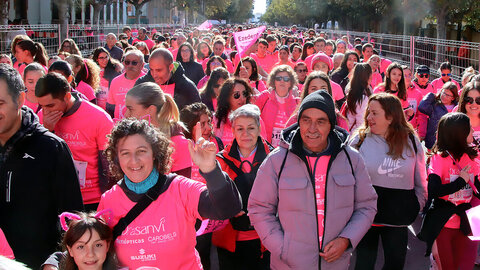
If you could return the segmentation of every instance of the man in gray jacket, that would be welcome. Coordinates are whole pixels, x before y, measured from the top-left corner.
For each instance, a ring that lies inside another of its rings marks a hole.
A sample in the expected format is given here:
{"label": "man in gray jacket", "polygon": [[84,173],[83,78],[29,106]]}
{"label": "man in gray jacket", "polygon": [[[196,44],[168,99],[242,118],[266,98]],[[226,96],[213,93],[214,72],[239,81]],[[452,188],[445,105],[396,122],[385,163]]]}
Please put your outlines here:
{"label": "man in gray jacket", "polygon": [[282,133],[281,145],[271,153],[260,167],[249,198],[248,214],[263,244],[271,253],[271,269],[347,269],[352,252],[372,224],[376,211],[376,202],[377,196],[373,188],[362,158],[358,152],[344,143],[347,136],[345,131],[335,126],[336,117],[333,99],[326,91],[318,91],[306,97],[301,103],[298,114],[298,123],[286,128]]}

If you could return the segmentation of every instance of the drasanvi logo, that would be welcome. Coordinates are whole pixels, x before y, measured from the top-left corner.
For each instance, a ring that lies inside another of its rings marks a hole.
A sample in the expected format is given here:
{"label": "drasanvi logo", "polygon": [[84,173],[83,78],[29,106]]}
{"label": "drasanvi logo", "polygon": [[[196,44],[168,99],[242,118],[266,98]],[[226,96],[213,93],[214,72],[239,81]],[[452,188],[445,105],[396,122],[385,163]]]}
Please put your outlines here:
{"label": "drasanvi logo", "polygon": [[397,174],[393,172],[403,167],[401,164],[401,160],[399,159],[395,160],[389,157],[386,157],[378,168],[377,172],[381,175],[386,175],[390,177],[396,178],[403,177],[403,174]]}
{"label": "drasanvi logo", "polygon": [[163,217],[159,220],[158,224],[154,224],[142,226],[131,227],[127,227],[122,234],[123,235],[128,235],[132,236],[145,235],[165,232],[165,221],[166,221],[165,217]]}

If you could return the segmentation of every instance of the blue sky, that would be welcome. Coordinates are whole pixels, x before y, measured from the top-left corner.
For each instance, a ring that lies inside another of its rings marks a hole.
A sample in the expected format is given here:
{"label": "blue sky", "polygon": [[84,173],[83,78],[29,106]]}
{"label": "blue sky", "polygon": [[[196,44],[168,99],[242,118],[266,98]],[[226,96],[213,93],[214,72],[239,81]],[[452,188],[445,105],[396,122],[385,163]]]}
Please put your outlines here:
{"label": "blue sky", "polygon": [[266,0],[254,0],[254,9],[253,13],[265,13],[266,7]]}

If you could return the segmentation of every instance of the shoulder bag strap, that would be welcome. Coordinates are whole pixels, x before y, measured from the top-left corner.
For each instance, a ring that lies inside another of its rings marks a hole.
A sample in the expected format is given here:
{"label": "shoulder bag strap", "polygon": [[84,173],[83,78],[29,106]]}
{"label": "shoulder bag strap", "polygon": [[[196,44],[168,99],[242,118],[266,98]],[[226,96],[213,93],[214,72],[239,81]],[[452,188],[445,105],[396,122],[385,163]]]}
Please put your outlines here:
{"label": "shoulder bag strap", "polygon": [[114,226],[113,231],[113,241],[115,241],[117,237],[121,235],[122,233],[132,221],[136,219],[149,205],[159,197],[159,195],[165,191],[163,188],[167,178],[165,175],[160,175],[157,183],[145,193],[142,197],[132,208],[125,216],[120,219],[118,223]]}

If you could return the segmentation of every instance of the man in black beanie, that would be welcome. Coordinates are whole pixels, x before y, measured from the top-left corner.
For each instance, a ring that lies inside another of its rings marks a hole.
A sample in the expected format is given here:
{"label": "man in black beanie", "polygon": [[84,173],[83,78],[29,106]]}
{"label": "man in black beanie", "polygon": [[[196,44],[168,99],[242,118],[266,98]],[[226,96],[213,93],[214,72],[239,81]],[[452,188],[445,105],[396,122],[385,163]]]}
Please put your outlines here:
{"label": "man in black beanie", "polygon": [[333,98],[325,91],[321,90],[308,95],[301,103],[298,113],[298,123],[286,128],[282,133],[282,140],[279,146],[268,156],[259,169],[249,198],[248,215],[263,244],[271,253],[271,269],[347,269],[352,251],[358,244],[370,227],[376,214],[377,196],[373,188],[362,158],[357,151],[344,143],[346,132],[336,126],[336,116]]}

